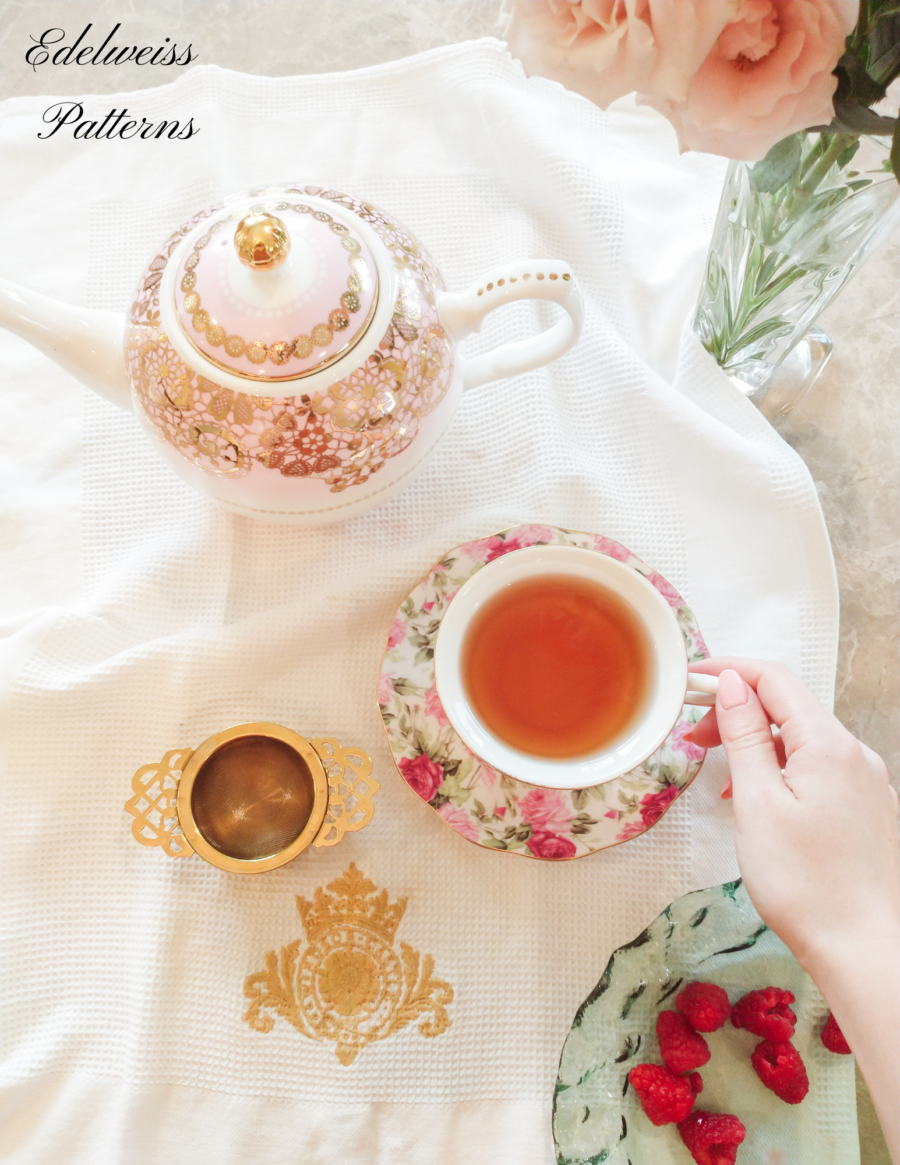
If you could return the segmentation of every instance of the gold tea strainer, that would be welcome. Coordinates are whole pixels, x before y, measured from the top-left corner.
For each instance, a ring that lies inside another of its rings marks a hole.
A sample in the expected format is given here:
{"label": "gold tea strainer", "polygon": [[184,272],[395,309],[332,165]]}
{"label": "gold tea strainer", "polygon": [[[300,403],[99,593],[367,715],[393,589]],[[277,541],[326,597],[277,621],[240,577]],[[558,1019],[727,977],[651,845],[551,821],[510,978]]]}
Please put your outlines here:
{"label": "gold tea strainer", "polygon": [[133,816],[132,835],[142,845],[161,848],[172,858],[197,854],[215,867],[234,873],[259,873],[285,865],[311,844],[318,847],[336,845],[346,833],[360,830],[373,818],[372,798],[381,785],[371,774],[372,760],[363,750],[326,738],[309,741],[283,726],[258,721],[229,728],[208,738],[196,749],[171,749],[159,762],[143,765],[131,780],[133,795],[124,807]]}

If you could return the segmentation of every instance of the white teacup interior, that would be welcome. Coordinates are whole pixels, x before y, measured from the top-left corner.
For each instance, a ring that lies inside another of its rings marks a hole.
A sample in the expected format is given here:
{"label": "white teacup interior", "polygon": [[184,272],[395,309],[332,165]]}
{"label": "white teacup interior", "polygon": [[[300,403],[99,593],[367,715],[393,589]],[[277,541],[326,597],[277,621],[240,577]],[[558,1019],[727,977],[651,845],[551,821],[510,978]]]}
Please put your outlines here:
{"label": "white teacup interior", "polygon": [[[522,781],[546,787],[567,789],[589,787],[617,777],[640,764],[664,742],[679,716],[685,700],[688,670],[684,641],[675,614],[657,590],[640,573],[599,552],[572,546],[533,546],[507,554],[480,569],[457,592],[442,619],[435,648],[435,674],[438,693],[450,723],[470,749],[487,764]],[[463,642],[474,615],[503,589],[521,581],[549,575],[563,575],[592,581],[613,592],[630,607],[642,626],[649,646],[651,665],[643,711],[619,735],[592,754],[573,758],[545,758],[517,750],[491,732],[478,717],[467,697],[462,670]]]}

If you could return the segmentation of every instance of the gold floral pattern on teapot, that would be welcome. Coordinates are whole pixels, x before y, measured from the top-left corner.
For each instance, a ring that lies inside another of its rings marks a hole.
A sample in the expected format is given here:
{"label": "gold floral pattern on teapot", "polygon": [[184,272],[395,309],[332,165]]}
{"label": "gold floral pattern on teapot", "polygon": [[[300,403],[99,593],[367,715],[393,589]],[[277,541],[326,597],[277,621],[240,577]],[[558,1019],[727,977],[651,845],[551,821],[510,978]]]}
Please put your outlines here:
{"label": "gold floral pattern on teapot", "polygon": [[[312,187],[288,188],[282,193],[324,199],[356,215],[376,233],[394,261],[397,289],[392,318],[385,332],[362,367],[322,391],[277,398],[252,392],[237,392],[195,372],[176,352],[160,322],[160,286],[166,267],[182,240],[204,221],[224,209],[221,203],[196,215],[170,237],[145,271],[128,315],[125,344],[126,361],[135,406],[157,437],[171,446],[186,460],[215,477],[234,478],[265,470],[289,477],[320,478],[334,494],[366,482],[414,441],[423,421],[445,398],[453,377],[453,348],[438,318],[437,301],[444,284],[431,258],[411,234],[367,202],[339,192]],[[266,209],[266,189],[251,192]]]}

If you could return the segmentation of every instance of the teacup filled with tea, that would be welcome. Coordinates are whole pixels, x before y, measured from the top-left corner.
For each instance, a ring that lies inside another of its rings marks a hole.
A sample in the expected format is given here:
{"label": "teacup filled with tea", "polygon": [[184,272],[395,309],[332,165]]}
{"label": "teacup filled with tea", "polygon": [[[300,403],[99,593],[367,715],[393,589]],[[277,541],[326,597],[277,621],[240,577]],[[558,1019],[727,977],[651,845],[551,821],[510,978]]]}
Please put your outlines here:
{"label": "teacup filled with tea", "polygon": [[603,554],[577,546],[533,546],[504,555],[479,570],[457,592],[442,619],[435,647],[435,675],[438,694],[452,726],[476,755],[496,769],[532,784],[567,789],[589,787],[617,777],[638,765],[661,746],[678,719],[684,704],[714,704],[717,677],[689,674],[685,644],[674,612],[656,588],[639,572]]}

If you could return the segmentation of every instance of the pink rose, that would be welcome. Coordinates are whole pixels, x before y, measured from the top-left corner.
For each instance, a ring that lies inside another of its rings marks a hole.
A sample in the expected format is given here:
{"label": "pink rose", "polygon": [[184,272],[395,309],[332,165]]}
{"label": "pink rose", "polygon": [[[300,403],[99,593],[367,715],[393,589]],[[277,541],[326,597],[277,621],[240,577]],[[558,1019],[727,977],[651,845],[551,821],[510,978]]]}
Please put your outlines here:
{"label": "pink rose", "polygon": [[567,832],[571,824],[572,812],[560,791],[539,787],[535,787],[518,802],[519,812],[523,820],[531,825],[534,832]]}
{"label": "pink rose", "polygon": [[673,729],[670,737],[672,749],[683,754],[689,760],[703,760],[706,751],[691,741],[685,740],[685,734],[694,727],[693,723],[685,720],[679,720]]}
{"label": "pink rose", "polygon": [[394,690],[391,681],[393,677],[383,672],[379,677],[377,693],[378,702],[380,706],[386,706],[389,702],[394,693]]}
{"label": "pink rose", "polygon": [[485,562],[490,561],[494,551],[502,545],[502,540],[495,535],[487,538],[476,540],[461,547],[462,553],[475,562],[481,561]]}
{"label": "pink rose", "polygon": [[448,802],[441,806],[438,812],[454,830],[470,841],[477,843],[480,839],[480,832],[478,826],[466,812]]}
{"label": "pink rose", "polygon": [[481,561],[488,563],[506,554],[523,548],[538,542],[552,542],[555,534],[549,527],[541,525],[529,525],[520,528],[513,534],[504,538],[495,535],[466,544],[463,548],[463,552],[474,561]]}
{"label": "pink rose", "polygon": [[708,56],[695,72],[686,96],[673,104],[650,96],[647,102],[671,119],[682,149],[698,150],[749,161],[760,160],[778,140],[811,126],[830,122],[833,116],[833,95],[838,81],[832,72],[844,50],[846,37],[857,21],[858,0],[745,0],[738,13],[729,20]]}
{"label": "pink rose", "polygon": [[387,646],[389,650],[395,647],[406,637],[408,626],[406,620],[398,614],[395,614],[389,630]]}
{"label": "pink rose", "polygon": [[558,836],[548,832],[539,832],[533,834],[526,843],[527,847],[535,857],[545,859],[558,860],[572,857],[576,852],[576,846],[570,839]]}
{"label": "pink rose", "polygon": [[636,90],[665,102],[684,102],[691,80],[729,20],[737,13],[741,0],[511,0],[506,36],[511,53],[522,60],[526,72],[553,78],[604,108],[617,98]]}
{"label": "pink rose", "polygon": [[[489,787],[493,787],[495,785],[498,775],[496,770],[491,766],[481,761],[481,774],[486,783]],[[503,810],[505,814],[505,807]]]}
{"label": "pink rose", "polygon": [[503,539],[496,539],[497,545],[491,548],[486,561],[491,561],[504,555],[524,548],[539,542],[549,543],[553,541],[553,532],[546,526],[529,525],[521,528],[514,533]]}
{"label": "pink rose", "polygon": [[679,790],[674,785],[669,785],[657,794],[648,794],[641,798],[640,811],[644,828],[648,828],[658,821],[679,794]]}
{"label": "pink rose", "polygon": [[616,836],[616,841],[621,842],[644,833],[647,827],[642,822],[630,822],[623,826]]}
{"label": "pink rose", "polygon": [[401,774],[411,789],[421,798],[427,802],[433,798],[443,781],[443,769],[433,761],[425,753],[413,758],[401,758],[398,764]]}
{"label": "pink rose", "polygon": [[516,530],[514,537],[518,544],[519,548],[540,542],[549,543],[554,541],[554,531],[548,526],[536,524],[524,525]]}
{"label": "pink rose", "polygon": [[675,588],[661,575],[654,571],[652,571],[645,576],[648,580],[666,600],[670,607],[678,608],[684,605],[684,600]]}
{"label": "pink rose", "polygon": [[623,563],[627,564],[631,556],[630,552],[618,542],[604,536],[596,535],[593,540],[593,548],[598,551]]}
{"label": "pink rose", "polygon": [[426,714],[435,716],[439,724],[446,727],[449,723],[435,686],[426,691],[424,699],[424,710]]}

